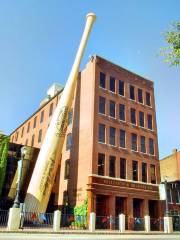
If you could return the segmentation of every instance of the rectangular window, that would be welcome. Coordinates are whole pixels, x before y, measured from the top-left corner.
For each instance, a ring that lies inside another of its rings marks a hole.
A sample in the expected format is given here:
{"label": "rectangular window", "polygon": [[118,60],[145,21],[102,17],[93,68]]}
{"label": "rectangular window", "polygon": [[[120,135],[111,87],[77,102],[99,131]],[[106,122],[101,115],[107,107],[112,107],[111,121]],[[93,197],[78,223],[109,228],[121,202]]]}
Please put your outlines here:
{"label": "rectangular window", "polygon": [[149,92],[146,92],[146,104],[147,106],[151,106],[151,97]]}
{"label": "rectangular window", "polygon": [[122,158],[120,158],[120,178],[125,179],[126,179],[126,159]]}
{"label": "rectangular window", "polygon": [[148,114],[147,116],[148,120],[148,129],[152,130],[152,115]]}
{"label": "rectangular window", "polygon": [[99,96],[99,113],[104,114],[105,114],[105,105],[106,99],[103,97]]}
{"label": "rectangular window", "polygon": [[30,122],[28,122],[27,131],[28,134],[30,130]]}
{"label": "rectangular window", "polygon": [[65,167],[64,178],[65,180],[69,179],[70,171],[70,160],[69,159],[65,161]]}
{"label": "rectangular window", "polygon": [[49,117],[52,115],[53,111],[53,103],[50,104],[49,113]]}
{"label": "rectangular window", "polygon": [[19,132],[17,130],[16,135],[16,142],[18,139]]}
{"label": "rectangular window", "polygon": [[140,110],[139,115],[139,125],[142,127],[144,127],[144,112],[141,112]]}
{"label": "rectangular window", "polygon": [[100,175],[104,176],[105,174],[105,154],[103,154],[99,153],[98,156],[98,175]]}
{"label": "rectangular window", "polygon": [[68,112],[68,126],[72,124],[72,110]]}
{"label": "rectangular window", "polygon": [[37,115],[34,119],[33,129],[34,128],[36,127],[37,117]]}
{"label": "rectangular window", "polygon": [[41,113],[40,119],[40,123],[42,123],[44,119],[44,109]]}
{"label": "rectangular window", "polygon": [[31,141],[31,145],[33,148],[34,145],[35,135],[32,135]]}
{"label": "rectangular window", "polygon": [[42,129],[40,129],[39,132],[38,139],[38,143],[40,143],[42,139]]}
{"label": "rectangular window", "polygon": [[180,203],[179,195],[178,190],[175,189],[173,192],[174,192],[174,197],[175,203]]}
{"label": "rectangular window", "polygon": [[167,197],[168,203],[172,203],[172,198],[171,189],[167,189]]}
{"label": "rectangular window", "polygon": [[138,162],[133,160],[132,163],[132,180],[137,181],[138,181]]}
{"label": "rectangular window", "polygon": [[131,100],[135,100],[135,90],[134,86],[130,85],[129,88],[130,94],[130,98]]}
{"label": "rectangular window", "polygon": [[104,73],[100,72],[99,86],[103,88],[106,88],[106,75]]}
{"label": "rectangular window", "polygon": [[110,85],[109,83],[110,86],[109,87],[110,91],[115,92],[115,78],[114,77],[110,77]]}
{"label": "rectangular window", "polygon": [[115,177],[115,162],[116,158],[114,156],[110,156],[109,159],[109,176],[111,177]]}
{"label": "rectangular window", "polygon": [[126,134],[125,130],[122,130],[121,128],[120,133],[120,147],[125,148],[126,146]]}
{"label": "rectangular window", "polygon": [[109,106],[109,115],[114,118],[115,118],[115,102],[111,100],[110,99]]}
{"label": "rectangular window", "polygon": [[99,136],[98,141],[102,143],[105,143],[105,125],[103,124],[99,124]]}
{"label": "rectangular window", "polygon": [[133,133],[131,135],[131,149],[135,151],[137,151],[137,135]]}
{"label": "rectangular window", "polygon": [[23,137],[24,132],[24,128],[23,126],[21,133],[21,137]]}
{"label": "rectangular window", "polygon": [[141,145],[141,151],[142,153],[146,153],[146,150],[145,137],[143,136],[140,137]]}
{"label": "rectangular window", "polygon": [[125,121],[125,105],[121,104],[119,104],[119,119],[123,121]]}
{"label": "rectangular window", "polygon": [[142,182],[147,182],[147,164],[143,162],[142,165]]}
{"label": "rectangular window", "polygon": [[66,143],[66,150],[70,150],[72,146],[72,135],[70,132],[67,136]]}
{"label": "rectangular window", "polygon": [[151,164],[150,166],[150,170],[151,182],[152,184],[156,184],[156,178],[155,169],[155,165]]}
{"label": "rectangular window", "polygon": [[136,125],[136,110],[132,108],[130,109],[131,117],[131,123]]}
{"label": "rectangular window", "polygon": [[110,127],[109,130],[109,143],[110,145],[114,145],[115,147],[115,137],[116,129],[114,127]]}
{"label": "rectangular window", "polygon": [[142,89],[138,89],[138,101],[139,103],[143,103],[143,93]]}
{"label": "rectangular window", "polygon": [[150,138],[149,141],[149,153],[150,155],[154,155],[154,140]]}
{"label": "rectangular window", "polygon": [[124,82],[120,80],[119,81],[119,95],[124,96]]}

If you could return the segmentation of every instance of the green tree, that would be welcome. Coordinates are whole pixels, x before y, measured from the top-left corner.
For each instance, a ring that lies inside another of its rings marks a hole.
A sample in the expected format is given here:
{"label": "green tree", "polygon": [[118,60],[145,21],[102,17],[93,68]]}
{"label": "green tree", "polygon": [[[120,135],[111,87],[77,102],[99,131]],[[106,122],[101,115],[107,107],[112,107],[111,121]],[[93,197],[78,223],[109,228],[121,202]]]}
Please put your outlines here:
{"label": "green tree", "polygon": [[8,153],[9,141],[9,137],[2,135],[0,135],[0,195],[1,195],[4,182],[6,173],[7,159]]}
{"label": "green tree", "polygon": [[171,66],[179,66],[180,64],[180,22],[174,22],[176,23],[172,24],[172,28],[168,31],[165,34],[165,40],[168,44],[168,46],[162,48],[160,52],[161,55],[165,57],[165,60],[163,61],[170,63]]}

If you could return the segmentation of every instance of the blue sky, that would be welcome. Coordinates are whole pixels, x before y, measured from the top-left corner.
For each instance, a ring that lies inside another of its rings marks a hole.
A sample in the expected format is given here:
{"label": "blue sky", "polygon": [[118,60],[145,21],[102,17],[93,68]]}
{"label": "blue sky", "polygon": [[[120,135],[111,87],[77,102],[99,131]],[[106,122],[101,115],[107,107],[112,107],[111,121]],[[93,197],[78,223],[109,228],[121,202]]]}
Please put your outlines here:
{"label": "blue sky", "polygon": [[155,90],[160,158],[170,154],[172,149],[176,148],[180,149],[180,96],[179,92],[180,86],[180,68],[170,67],[162,61],[161,57],[157,56],[160,47],[165,46],[163,35],[173,21],[180,20],[180,0],[151,0],[147,1],[143,0],[86,0],[82,1],[78,0],[51,0],[38,0],[25,1],[21,0],[13,1],[8,1],[0,1],[0,112],[0,129],[8,134],[12,131],[38,108],[39,103],[46,93],[47,88],[54,82],[65,83],[71,68],[84,26],[85,22],[85,17],[88,12],[93,11],[97,16],[97,20],[93,28],[82,62],[81,67],[83,67],[88,60],[89,55],[96,54],[108,59],[117,64],[137,73],[154,81]]}

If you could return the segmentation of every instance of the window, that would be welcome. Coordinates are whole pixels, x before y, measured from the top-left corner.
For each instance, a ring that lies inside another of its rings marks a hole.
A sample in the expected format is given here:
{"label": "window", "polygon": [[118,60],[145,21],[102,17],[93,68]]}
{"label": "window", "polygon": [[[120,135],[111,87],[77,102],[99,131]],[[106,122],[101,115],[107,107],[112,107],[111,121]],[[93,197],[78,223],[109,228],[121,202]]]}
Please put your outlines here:
{"label": "window", "polygon": [[14,136],[12,136],[12,144],[14,140]]}
{"label": "window", "polygon": [[65,161],[65,167],[64,178],[65,180],[69,179],[70,171],[70,160],[69,159]]}
{"label": "window", "polygon": [[41,124],[43,122],[44,118],[44,111],[45,110],[41,111],[40,122]]}
{"label": "window", "polygon": [[149,153],[150,155],[154,155],[154,140],[150,138],[149,141]]}
{"label": "window", "polygon": [[16,135],[16,141],[18,141],[18,137],[19,133],[17,130]]}
{"label": "window", "polygon": [[100,175],[104,176],[105,172],[105,154],[103,154],[99,153],[98,156],[98,175]]}
{"label": "window", "polygon": [[130,93],[130,98],[131,100],[135,100],[135,90],[134,86],[130,85],[129,89]]}
{"label": "window", "polygon": [[72,145],[72,135],[70,132],[67,136],[66,143],[66,150],[70,150]]}
{"label": "window", "polygon": [[37,115],[34,119],[33,129],[34,128],[36,127]]}
{"label": "window", "polygon": [[115,78],[114,77],[110,77],[110,86],[109,87],[110,91],[115,92]]}
{"label": "window", "polygon": [[29,132],[30,128],[30,123],[29,121],[27,129],[27,134]]}
{"label": "window", "polygon": [[135,151],[137,151],[137,135],[133,133],[131,135],[131,149]]}
{"label": "window", "polygon": [[154,184],[156,183],[156,178],[155,169],[155,165],[151,164],[150,167],[150,173],[151,179],[151,183]]}
{"label": "window", "polygon": [[53,111],[53,103],[50,104],[49,113],[49,117],[52,115]]}
{"label": "window", "polygon": [[116,158],[114,156],[110,156],[109,159],[109,176],[111,177],[115,177],[115,162]]}
{"label": "window", "polygon": [[147,116],[148,120],[148,129],[152,130],[152,115],[148,114]]}
{"label": "window", "polygon": [[109,108],[109,115],[114,118],[115,118],[115,102],[110,100],[109,105],[110,103]]}
{"label": "window", "polygon": [[33,148],[34,145],[35,135],[32,135],[31,141],[31,145]]}
{"label": "window", "polygon": [[106,77],[104,73],[100,72],[100,77],[99,81],[100,79],[99,85],[100,87],[105,88],[106,88]]}
{"label": "window", "polygon": [[125,105],[121,104],[119,104],[119,119],[123,121],[125,121]]}
{"label": "window", "polygon": [[119,81],[119,95],[124,96],[124,82],[120,80]]}
{"label": "window", "polygon": [[103,97],[99,96],[99,113],[104,114],[105,114],[105,105],[106,99]]}
{"label": "window", "polygon": [[142,153],[146,153],[146,150],[145,137],[143,136],[140,137],[141,145],[141,151]]}
{"label": "window", "polygon": [[40,143],[42,139],[42,129],[40,129],[39,132],[38,139],[38,143]]}
{"label": "window", "polygon": [[146,105],[151,106],[151,97],[149,92],[146,92]]}
{"label": "window", "polygon": [[144,127],[144,112],[141,112],[140,110],[139,115],[139,125],[142,127]]}
{"label": "window", "polygon": [[71,125],[72,123],[72,110],[68,112],[68,125]]}
{"label": "window", "polygon": [[132,180],[137,181],[138,181],[138,162],[133,160],[132,163]]}
{"label": "window", "polygon": [[131,123],[136,125],[136,110],[132,108],[130,109],[131,115]]}
{"label": "window", "polygon": [[24,132],[24,128],[23,126],[21,133],[21,137],[23,137]]}
{"label": "window", "polygon": [[122,158],[120,158],[120,178],[125,179],[126,179],[126,159]]}
{"label": "window", "polygon": [[138,89],[138,101],[139,103],[143,103],[143,93],[142,89]]}
{"label": "window", "polygon": [[143,162],[142,165],[142,182],[147,182],[147,164]]}
{"label": "window", "polygon": [[167,189],[167,197],[168,203],[172,203],[172,196],[171,189]]}
{"label": "window", "polygon": [[126,146],[126,134],[125,130],[122,130],[121,128],[120,133],[120,147],[125,148]]}
{"label": "window", "polygon": [[98,141],[104,143],[105,143],[105,125],[103,124],[99,124],[99,134]]}
{"label": "window", "polygon": [[174,197],[175,203],[180,203],[180,200],[178,190],[175,189],[173,192],[174,192]]}
{"label": "window", "polygon": [[63,205],[66,206],[68,205],[69,201],[68,191],[63,191]]}
{"label": "window", "polygon": [[116,129],[114,127],[110,127],[109,130],[109,144],[111,145],[115,145],[115,135]]}

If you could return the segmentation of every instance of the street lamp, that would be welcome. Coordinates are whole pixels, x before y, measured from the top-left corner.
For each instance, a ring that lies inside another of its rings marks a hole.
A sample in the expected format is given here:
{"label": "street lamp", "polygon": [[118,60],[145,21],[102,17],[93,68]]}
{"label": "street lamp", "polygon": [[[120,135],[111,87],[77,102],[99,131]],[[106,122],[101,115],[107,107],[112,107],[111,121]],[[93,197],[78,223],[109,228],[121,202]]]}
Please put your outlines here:
{"label": "street lamp", "polygon": [[20,199],[21,183],[22,174],[23,164],[24,158],[26,154],[27,150],[26,146],[25,146],[21,148],[21,160],[18,161],[18,174],[17,185],[16,196],[14,201],[13,208],[19,208],[20,206]]}
{"label": "street lamp", "polygon": [[167,187],[167,178],[169,177],[165,176],[164,178],[165,190],[166,195],[165,206],[165,214],[167,218],[169,215],[169,211],[168,200]]}

